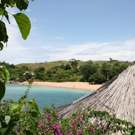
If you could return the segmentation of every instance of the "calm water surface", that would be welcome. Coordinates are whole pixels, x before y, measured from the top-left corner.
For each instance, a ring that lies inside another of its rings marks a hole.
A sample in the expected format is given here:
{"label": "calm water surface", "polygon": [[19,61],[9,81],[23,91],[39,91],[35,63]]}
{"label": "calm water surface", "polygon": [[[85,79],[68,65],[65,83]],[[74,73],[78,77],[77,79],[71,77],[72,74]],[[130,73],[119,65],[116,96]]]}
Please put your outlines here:
{"label": "calm water surface", "polygon": [[[57,107],[58,106],[59,106],[72,103],[75,100],[81,97],[89,94],[90,92],[79,90],[70,89],[66,88],[58,88],[46,87],[32,86],[31,91],[30,89],[29,97],[30,99],[35,98],[40,107],[43,108],[43,107],[53,105]],[[27,88],[27,86],[12,85],[8,85],[7,88],[5,96],[5,99],[12,99],[16,100],[20,98],[20,97],[24,95],[25,91]]]}

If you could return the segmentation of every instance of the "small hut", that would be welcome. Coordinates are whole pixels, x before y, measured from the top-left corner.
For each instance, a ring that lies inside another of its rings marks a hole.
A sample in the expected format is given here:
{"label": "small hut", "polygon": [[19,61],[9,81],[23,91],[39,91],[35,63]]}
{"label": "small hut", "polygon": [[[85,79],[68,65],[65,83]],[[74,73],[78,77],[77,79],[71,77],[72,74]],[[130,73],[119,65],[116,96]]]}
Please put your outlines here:
{"label": "small hut", "polygon": [[135,65],[129,67],[120,74],[115,78],[111,81],[106,83],[105,85],[100,88],[95,92],[85,97],[75,101],[70,105],[64,108],[59,112],[60,116],[65,117],[70,115],[78,110],[78,108],[86,109],[87,108],[91,108],[102,111],[106,111],[112,114],[115,114],[117,118],[118,118],[129,121],[130,122],[135,125]]}

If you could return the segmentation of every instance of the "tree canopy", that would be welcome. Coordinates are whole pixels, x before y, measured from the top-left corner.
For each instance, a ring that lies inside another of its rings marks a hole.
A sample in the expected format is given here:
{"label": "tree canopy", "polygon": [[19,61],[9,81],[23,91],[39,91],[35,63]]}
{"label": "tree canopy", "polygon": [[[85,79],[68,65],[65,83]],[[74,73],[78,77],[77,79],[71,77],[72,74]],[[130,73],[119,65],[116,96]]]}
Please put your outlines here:
{"label": "tree canopy", "polygon": [[[7,30],[5,18],[10,25],[10,17],[13,17],[15,20],[18,26],[21,33],[22,37],[24,40],[27,39],[28,36],[30,32],[31,27],[31,23],[28,16],[22,11],[26,10],[29,4],[30,0],[1,0],[0,3],[0,18],[1,16],[0,23],[0,50],[2,50],[3,49],[5,44],[7,44],[9,36],[7,32]],[[13,9],[17,9],[17,12],[14,14],[12,14],[7,10],[11,8]]]}
{"label": "tree canopy", "polygon": [[[7,32],[7,28],[6,25],[7,21],[10,25],[10,17],[13,17],[15,20],[21,33],[22,37],[24,40],[27,39],[28,36],[30,32],[31,27],[31,23],[28,16],[26,14],[25,16],[24,10],[26,10],[29,4],[30,0],[0,0],[0,15],[1,19],[0,20],[0,50],[3,50],[4,46],[7,45],[8,40],[9,36]],[[6,66],[1,66],[0,71],[0,100],[1,100],[5,93],[5,85],[9,77],[9,75],[8,70],[4,67]],[[17,11],[14,14],[10,13],[8,9],[14,9]]]}
{"label": "tree canopy", "polygon": [[77,65],[71,65],[71,61],[62,61],[60,62],[55,62],[55,64],[54,64],[51,62],[39,64],[38,63],[34,64],[33,63],[31,67],[29,64],[16,65],[10,64],[12,65],[5,63],[1,63],[1,65],[5,65],[9,71],[10,73],[10,80],[13,81],[24,81],[24,77],[23,74],[28,71],[33,72],[34,72],[35,80],[44,81],[60,82],[69,81],[81,81],[99,84],[103,83],[111,79],[116,76],[129,66],[132,63],[127,62],[117,61],[98,61],[100,62],[94,61],[89,61],[85,62],[81,61],[77,61]]}

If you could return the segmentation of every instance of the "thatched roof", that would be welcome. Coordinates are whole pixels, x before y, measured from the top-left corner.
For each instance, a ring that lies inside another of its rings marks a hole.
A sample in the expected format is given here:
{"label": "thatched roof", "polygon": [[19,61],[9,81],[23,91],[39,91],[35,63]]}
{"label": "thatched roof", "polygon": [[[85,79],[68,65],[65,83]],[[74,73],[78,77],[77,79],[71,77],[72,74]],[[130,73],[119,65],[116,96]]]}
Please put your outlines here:
{"label": "thatched roof", "polygon": [[135,65],[129,67],[125,70],[117,77],[112,81],[109,82],[92,94],[91,94],[79,100],[75,101],[70,105],[61,110],[59,113],[62,117],[64,117],[68,116],[74,112],[78,110],[78,108],[80,108],[85,109],[89,107],[102,111],[106,111],[110,113],[115,114],[117,118],[122,118],[120,119],[126,120],[134,124],[135,124]]}

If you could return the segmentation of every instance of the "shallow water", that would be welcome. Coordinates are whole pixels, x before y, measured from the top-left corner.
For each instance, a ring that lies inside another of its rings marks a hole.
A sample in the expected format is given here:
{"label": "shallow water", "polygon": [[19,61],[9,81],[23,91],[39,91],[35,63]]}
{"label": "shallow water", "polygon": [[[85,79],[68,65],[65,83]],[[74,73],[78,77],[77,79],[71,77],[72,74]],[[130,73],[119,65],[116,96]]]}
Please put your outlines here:
{"label": "shallow water", "polygon": [[[40,107],[43,108],[46,106],[49,106],[53,105],[57,107],[58,106],[69,104],[73,102],[75,100],[81,97],[89,94],[90,92],[85,91],[81,90],[78,90],[66,88],[58,88],[48,87],[32,86],[31,91],[30,89],[29,97],[30,99],[35,98]],[[8,85],[7,88],[5,96],[5,99],[12,99],[16,100],[20,98],[20,97],[24,95],[25,91],[27,88],[27,86],[13,85]]]}

